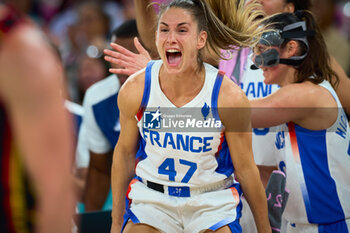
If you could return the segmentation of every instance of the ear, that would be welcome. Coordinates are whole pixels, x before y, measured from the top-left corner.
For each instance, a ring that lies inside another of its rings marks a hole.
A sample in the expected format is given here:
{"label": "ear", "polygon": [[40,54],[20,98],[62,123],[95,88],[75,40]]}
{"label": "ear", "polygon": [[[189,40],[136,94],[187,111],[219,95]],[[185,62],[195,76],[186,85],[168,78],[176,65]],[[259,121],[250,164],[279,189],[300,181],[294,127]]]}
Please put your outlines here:
{"label": "ear", "polygon": [[205,31],[201,31],[198,36],[197,47],[197,49],[201,49],[205,46],[207,39],[207,32]]}
{"label": "ear", "polygon": [[286,46],[286,50],[288,57],[296,56],[298,51],[298,42],[293,40],[291,40],[291,42],[290,40]]}
{"label": "ear", "polygon": [[295,10],[295,5],[292,3],[287,3],[284,7],[283,11],[287,13],[293,13]]}

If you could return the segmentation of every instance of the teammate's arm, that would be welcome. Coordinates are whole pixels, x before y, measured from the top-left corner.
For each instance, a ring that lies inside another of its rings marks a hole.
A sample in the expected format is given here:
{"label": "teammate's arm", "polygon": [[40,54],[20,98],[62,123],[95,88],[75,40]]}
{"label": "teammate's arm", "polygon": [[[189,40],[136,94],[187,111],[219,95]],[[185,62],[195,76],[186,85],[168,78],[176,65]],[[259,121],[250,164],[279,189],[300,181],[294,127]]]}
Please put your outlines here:
{"label": "teammate's arm", "polygon": [[63,78],[63,70],[55,55],[41,34],[30,26],[24,25],[18,27],[6,37],[0,53],[0,68],[1,72],[0,91],[9,110],[15,135],[18,140],[19,148],[24,158],[24,163],[30,176],[33,180],[38,200],[37,232],[47,233],[67,232],[71,230],[72,215],[74,210],[74,199],[71,172],[71,163],[73,159],[73,130],[68,113],[64,107],[64,101],[61,94],[61,85]]}
{"label": "teammate's arm", "polygon": [[336,72],[339,77],[339,83],[336,89],[337,94],[341,102],[344,109],[349,116],[350,114],[350,91],[349,93],[350,87],[350,78],[348,77],[347,76],[343,69],[336,60],[332,57],[331,58],[331,65],[332,69]]}
{"label": "teammate's arm", "polygon": [[121,229],[123,221],[123,215],[125,207],[125,199],[127,188],[134,174],[135,162],[135,158],[137,150],[139,135],[137,124],[136,115],[141,103],[144,85],[144,70],[142,73],[138,73],[131,77],[125,82],[120,91],[118,97],[118,104],[120,112],[120,127],[121,125],[120,135],[114,151],[112,167],[112,174],[111,178],[112,186],[113,203],[112,214],[112,224],[111,233],[119,233]]}
{"label": "teammate's arm", "polygon": [[138,32],[143,43],[150,53],[151,57],[155,59],[159,58],[158,51],[156,47],[155,40],[156,25],[157,19],[156,13],[153,6],[151,5],[152,1],[153,0],[134,0],[135,12]]}
{"label": "teammate's arm", "polygon": [[271,232],[268,216],[267,202],[263,186],[260,180],[259,172],[254,162],[252,150],[252,139],[249,102],[240,88],[226,77],[225,77],[222,84],[219,96],[218,107],[219,105],[219,116],[225,127],[225,135],[229,148],[233,163],[235,167],[235,176],[240,183],[245,197],[247,200],[252,210],[257,227],[259,233],[264,232]]}
{"label": "teammate's arm", "polygon": [[85,211],[93,211],[100,210],[103,206],[108,195],[110,187],[111,177],[111,166],[113,154],[113,150],[105,153],[95,153],[89,150],[90,156],[90,162],[87,175],[85,192],[84,195]]}
{"label": "teammate's arm", "polygon": [[[338,112],[334,98],[329,99],[330,93],[324,88],[309,82],[304,82],[302,83],[295,83],[286,85],[267,97],[250,100],[250,102],[252,109],[252,127],[257,128],[262,128],[274,126],[286,123],[287,122],[293,122],[301,126],[307,126],[308,129],[315,130],[321,130],[329,127],[336,119]],[[310,116],[316,117],[318,121],[312,120]]]}

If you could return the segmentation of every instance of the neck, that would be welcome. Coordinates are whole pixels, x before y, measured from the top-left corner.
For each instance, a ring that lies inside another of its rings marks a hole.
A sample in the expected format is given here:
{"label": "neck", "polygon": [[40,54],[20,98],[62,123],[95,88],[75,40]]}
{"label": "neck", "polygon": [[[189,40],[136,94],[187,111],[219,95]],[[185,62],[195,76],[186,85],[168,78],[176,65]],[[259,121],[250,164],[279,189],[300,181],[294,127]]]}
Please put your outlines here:
{"label": "neck", "polygon": [[180,107],[187,103],[195,97],[200,92],[203,87],[205,79],[205,68],[203,67],[200,71],[192,70],[192,69],[186,72],[182,72],[177,74],[171,74],[167,73],[163,66],[162,66],[159,73],[159,81],[160,87],[163,92],[174,105]]}
{"label": "neck", "polygon": [[183,72],[172,74],[173,73],[168,73],[164,67],[163,65],[161,68],[159,74],[159,80],[161,87],[166,86],[172,86],[172,87],[176,92],[180,92],[188,90],[192,90],[196,88],[195,87],[203,85],[205,77],[205,69],[203,64],[201,68],[199,68],[197,64],[195,67],[193,66],[188,69],[183,71]]}
{"label": "neck", "polygon": [[288,69],[280,83],[277,84],[282,87],[287,85],[290,84],[295,83],[295,78],[296,70],[295,68],[290,66],[290,68]]}

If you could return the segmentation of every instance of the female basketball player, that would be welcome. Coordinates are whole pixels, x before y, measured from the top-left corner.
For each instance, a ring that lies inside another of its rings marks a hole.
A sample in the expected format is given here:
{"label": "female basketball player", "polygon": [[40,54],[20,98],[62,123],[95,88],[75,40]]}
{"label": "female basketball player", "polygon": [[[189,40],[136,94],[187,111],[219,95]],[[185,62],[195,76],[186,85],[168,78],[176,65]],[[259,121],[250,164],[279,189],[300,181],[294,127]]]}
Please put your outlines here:
{"label": "female basketball player", "polygon": [[[220,54],[220,49],[233,45],[251,44],[260,33],[256,28],[243,26],[252,25],[248,21],[254,18],[241,9],[244,4],[240,5],[241,12],[236,14],[236,26],[231,29],[221,24],[203,0],[175,0],[160,12],[156,38],[157,49],[162,60],[150,62],[146,69],[129,78],[120,91],[118,101],[120,112],[121,133],[115,150],[112,171],[113,208],[112,215],[113,219],[112,232],[188,232],[242,232],[239,224],[241,187],[252,209],[259,232],[271,232],[267,215],[266,198],[252,154],[251,144],[250,113],[248,101],[241,89],[211,66],[202,62],[200,53],[208,45],[214,53]],[[209,130],[201,127],[213,121],[216,125]],[[123,220],[126,194],[129,201]],[[177,122],[175,127],[169,128],[166,122]],[[186,117],[176,121],[180,111]],[[136,166],[136,176],[133,180],[135,169],[135,153],[138,162]],[[200,113],[192,118],[187,117],[195,113]]]}
{"label": "female basketball player", "polygon": [[270,96],[252,101],[252,127],[268,127],[282,124],[278,129],[275,141],[276,149],[278,153],[277,163],[280,169],[286,173],[287,187],[290,193],[283,216],[288,221],[287,232],[349,232],[350,226],[350,207],[349,203],[350,191],[350,184],[347,177],[350,177],[350,149],[349,144],[350,132],[347,118],[335,91],[338,81],[337,74],[330,68],[330,58],[319,29],[310,13],[306,11],[301,11],[294,14],[288,13],[279,14],[268,20],[276,31],[264,33],[254,52],[254,63],[263,70],[266,84],[277,84],[282,87]]}

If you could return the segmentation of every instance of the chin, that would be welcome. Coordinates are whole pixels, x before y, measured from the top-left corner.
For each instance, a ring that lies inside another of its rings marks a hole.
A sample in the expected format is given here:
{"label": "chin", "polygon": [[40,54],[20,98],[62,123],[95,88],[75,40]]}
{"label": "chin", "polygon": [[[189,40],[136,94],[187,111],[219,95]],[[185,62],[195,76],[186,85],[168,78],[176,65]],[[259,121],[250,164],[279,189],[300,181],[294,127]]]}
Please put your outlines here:
{"label": "chin", "polygon": [[181,72],[182,70],[182,65],[181,63],[175,66],[168,65],[170,64],[168,63],[165,64],[165,68],[167,72],[167,73],[172,74],[176,74]]}
{"label": "chin", "polygon": [[274,79],[274,78],[269,71],[270,70],[265,70],[263,74],[264,78],[264,83],[269,85],[274,84],[275,84]]}
{"label": "chin", "polygon": [[273,84],[269,78],[267,77],[264,78],[264,83],[267,84]]}
{"label": "chin", "polygon": [[279,84],[277,82],[272,79],[266,78],[265,77],[264,82],[267,86],[268,85]]}

